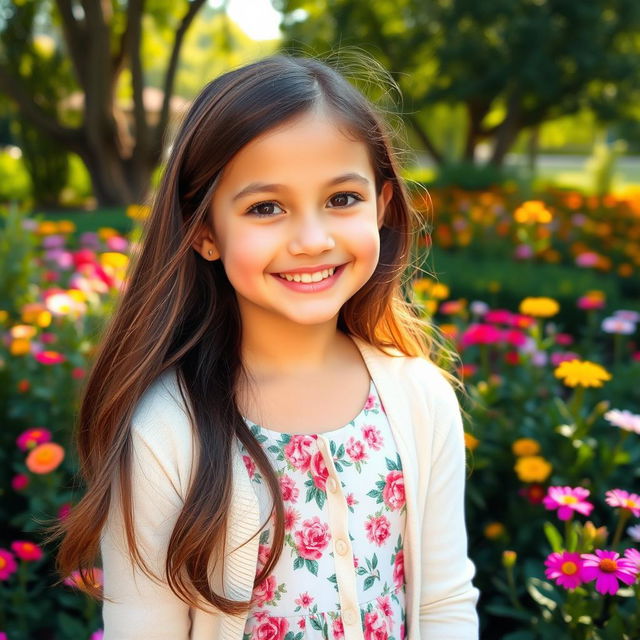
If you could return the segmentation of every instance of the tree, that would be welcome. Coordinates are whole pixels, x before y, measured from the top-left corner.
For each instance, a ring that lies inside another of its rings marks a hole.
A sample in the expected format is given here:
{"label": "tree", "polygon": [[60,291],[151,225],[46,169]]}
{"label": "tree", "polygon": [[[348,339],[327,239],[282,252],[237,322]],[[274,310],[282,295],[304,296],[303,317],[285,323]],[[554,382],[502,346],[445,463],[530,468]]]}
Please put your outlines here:
{"label": "tree", "polygon": [[[89,169],[96,198],[101,205],[115,205],[140,201],[145,197],[152,172],[160,160],[170,115],[170,105],[181,48],[188,29],[206,0],[189,0],[178,2],[167,0],[25,0],[16,3],[4,0],[0,5],[0,89],[15,101],[22,116],[65,149],[78,154]],[[41,85],[34,87],[29,81],[33,69],[47,63],[34,47],[28,46],[43,23],[57,32],[57,39],[63,43],[72,83],[80,89],[85,99],[80,121],[74,123],[59,112],[58,97]],[[150,122],[143,103],[145,79],[141,53],[144,20],[171,26],[174,30],[170,53],[162,84],[163,96],[162,104],[157,122]],[[133,107],[132,124],[126,117],[116,99],[118,82],[126,71],[130,76]],[[8,26],[28,11],[33,12],[33,19],[29,21],[30,33],[25,33],[22,44],[12,40]]]}
{"label": "tree", "polygon": [[290,48],[302,41],[315,51],[332,50],[355,43],[376,57],[393,73],[405,97],[405,119],[419,142],[437,163],[443,163],[451,154],[439,139],[431,118],[435,105],[464,105],[466,131],[458,160],[474,162],[479,142],[488,141],[491,147],[490,163],[499,167],[521,131],[534,128],[549,119],[574,113],[586,107],[613,120],[637,101],[640,76],[640,46],[637,35],[640,25],[640,4],[635,0],[593,0],[587,3],[564,0],[381,0],[373,3],[366,0],[274,0],[274,6],[283,12],[282,28]]}

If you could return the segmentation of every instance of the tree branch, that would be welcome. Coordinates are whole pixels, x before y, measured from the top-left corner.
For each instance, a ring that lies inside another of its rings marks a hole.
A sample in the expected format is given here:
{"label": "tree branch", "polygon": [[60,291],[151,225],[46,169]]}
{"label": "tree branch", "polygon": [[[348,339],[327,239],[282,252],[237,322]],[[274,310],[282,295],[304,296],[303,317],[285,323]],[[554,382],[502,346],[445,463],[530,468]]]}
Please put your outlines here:
{"label": "tree branch", "polygon": [[154,146],[157,150],[162,147],[163,139],[169,118],[170,103],[178,64],[180,51],[184,37],[188,29],[198,12],[204,4],[206,0],[190,0],[188,8],[177,30],[169,62],[165,76],[164,85],[164,94],[161,112],[158,124],[156,128],[154,139]]}
{"label": "tree branch", "polygon": [[133,105],[136,139],[134,151],[135,156],[141,149],[144,154],[148,149],[148,124],[146,116],[144,101],[144,76],[141,58],[141,42],[142,38],[141,25],[144,8],[145,0],[129,0],[127,11],[127,25],[125,32],[128,36],[125,46],[131,64],[133,96]]}
{"label": "tree branch", "polygon": [[405,116],[407,120],[411,125],[414,131],[428,152],[433,158],[437,164],[441,165],[443,162],[443,157],[440,151],[437,149],[419,121],[415,113],[407,113]]}
{"label": "tree branch", "polygon": [[73,13],[72,4],[72,0],[55,0],[60,14],[64,33],[64,38],[67,45],[79,85],[84,88],[86,85],[87,74],[86,57],[86,43],[87,35],[86,28],[78,22]]}
{"label": "tree branch", "polygon": [[48,134],[62,145],[66,146],[77,153],[82,146],[84,138],[81,130],[62,125],[51,115],[38,106],[29,93],[18,79],[4,66],[0,66],[0,89],[14,100],[20,109],[23,116],[32,122],[34,126]]}

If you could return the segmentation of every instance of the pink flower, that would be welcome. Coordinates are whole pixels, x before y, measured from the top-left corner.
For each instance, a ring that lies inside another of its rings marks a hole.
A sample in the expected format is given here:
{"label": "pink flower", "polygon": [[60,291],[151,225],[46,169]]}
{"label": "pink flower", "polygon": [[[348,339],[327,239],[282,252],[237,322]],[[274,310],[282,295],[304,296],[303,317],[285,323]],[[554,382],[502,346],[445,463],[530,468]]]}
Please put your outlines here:
{"label": "pink flower", "polygon": [[295,508],[291,507],[292,508],[286,507],[284,517],[284,525],[286,531],[291,531],[295,526],[300,516],[299,512]]}
{"label": "pink flower", "polygon": [[385,504],[392,510],[400,510],[405,503],[405,496],[404,479],[402,471],[395,470],[388,473],[385,481],[386,483],[383,489],[383,499]]}
{"label": "pink flower", "polygon": [[326,491],[326,482],[329,474],[323,457],[321,452],[318,451],[312,456],[310,466],[310,471],[315,486],[322,491]]}
{"label": "pink flower", "polygon": [[103,640],[104,632],[102,629],[98,629],[91,635],[89,640]]}
{"label": "pink flower", "polygon": [[71,503],[65,503],[59,507],[57,517],[58,515],[58,519],[62,520],[68,516],[71,511]]}
{"label": "pink flower", "polygon": [[290,440],[284,448],[284,454],[289,463],[296,469],[304,473],[309,469],[312,454],[311,451],[314,445],[314,440],[311,436],[305,435],[293,435]]}
{"label": "pink flower", "polygon": [[527,337],[522,331],[515,329],[506,329],[503,334],[503,340],[507,343],[513,346],[519,347],[524,345],[527,341]]}
{"label": "pink flower", "polygon": [[367,532],[367,536],[368,540],[375,543],[376,545],[381,546],[390,535],[390,523],[386,516],[382,515],[380,516],[369,516],[365,524],[365,528]]}
{"label": "pink flower", "polygon": [[463,347],[465,347],[477,344],[494,344],[500,341],[502,336],[502,331],[492,325],[479,323],[472,323],[461,336],[460,340]]}
{"label": "pink flower", "polygon": [[640,315],[637,311],[629,310],[614,310],[614,316],[636,323],[640,322]]}
{"label": "pink flower", "polygon": [[484,315],[483,320],[488,323],[492,323],[512,325],[513,314],[511,311],[504,309],[496,309],[489,311]]}
{"label": "pink flower", "polygon": [[305,559],[318,559],[322,557],[323,551],[327,546],[331,537],[329,530],[328,524],[321,522],[318,516],[314,516],[313,518],[303,521],[303,529],[299,530],[294,533],[298,554]]}
{"label": "pink flower", "polygon": [[594,252],[583,252],[576,257],[575,262],[577,266],[584,267],[592,267],[598,264],[599,259],[599,255]]}
{"label": "pink flower", "polygon": [[310,607],[314,600],[314,598],[307,593],[309,592],[305,592],[300,594],[300,596],[294,600],[294,603],[301,607],[306,608]]}
{"label": "pink flower", "polygon": [[627,410],[619,411],[621,410],[613,409],[608,411],[604,414],[604,418],[611,424],[627,431],[631,431],[640,434],[640,415],[634,414]]}
{"label": "pink flower", "polygon": [[363,442],[359,440],[356,440],[352,435],[348,440],[345,448],[347,453],[351,459],[355,462],[361,461],[369,456],[368,455],[365,450]]}
{"label": "pink flower", "polygon": [[279,478],[283,501],[289,501],[295,503],[299,496],[299,491],[296,486],[295,482],[289,475],[285,474]]}
{"label": "pink flower", "polygon": [[374,611],[365,613],[364,628],[364,634],[365,640],[386,640],[389,636],[386,619],[377,611]]}
{"label": "pink flower", "polygon": [[277,584],[275,575],[271,574],[258,586],[253,589],[253,602],[256,606],[260,606],[274,599],[277,589]]}
{"label": "pink flower", "polygon": [[289,624],[286,617],[279,617],[263,616],[260,620],[254,627],[252,631],[251,640],[283,640],[289,628]]}
{"label": "pink flower", "polygon": [[50,442],[52,438],[52,435],[50,431],[44,428],[34,427],[26,430],[20,434],[16,440],[16,444],[22,451],[26,451],[42,443]]}
{"label": "pink flower", "polygon": [[18,491],[22,490],[28,486],[29,482],[29,477],[25,474],[17,474],[11,479],[11,484],[14,491]]}
{"label": "pink flower", "polygon": [[613,507],[617,507],[629,510],[636,517],[640,515],[640,496],[634,493],[630,493],[621,489],[613,489],[605,493],[606,500],[607,504]]}
{"label": "pink flower", "polygon": [[87,579],[94,587],[98,588],[103,585],[103,569],[96,567],[94,567],[89,569],[85,572],[86,580],[82,576],[79,570],[75,570],[63,580],[63,584],[83,590],[87,585]]}
{"label": "pink flower", "polygon": [[42,549],[37,545],[29,541],[18,540],[11,543],[11,548],[18,558],[24,561],[35,561],[41,559],[43,555]]}
{"label": "pink flower", "polygon": [[595,588],[599,593],[615,595],[619,587],[618,580],[628,585],[635,582],[637,575],[637,568],[634,562],[626,558],[621,558],[619,552],[595,549],[595,554],[580,554],[583,561],[583,567],[581,571],[581,577],[585,582],[596,581]]}
{"label": "pink flower", "polygon": [[253,460],[248,456],[243,454],[242,458],[250,478],[253,478],[255,474],[256,466]]}
{"label": "pink flower", "polygon": [[394,560],[393,577],[396,588],[400,588],[404,582],[404,557],[403,550],[401,550],[396,553]]}
{"label": "pink flower", "polygon": [[564,361],[570,361],[575,359],[579,359],[579,354],[572,352],[552,352],[550,358],[552,364],[557,367]]}
{"label": "pink flower", "polygon": [[393,618],[393,610],[390,603],[390,598],[387,594],[386,596],[378,596],[376,599],[378,605],[382,611],[383,614],[388,618]]}
{"label": "pink flower", "polygon": [[264,566],[268,560],[270,554],[271,548],[267,545],[263,544],[259,544],[258,554],[258,558],[257,560],[260,567]]}
{"label": "pink flower", "polygon": [[579,553],[564,551],[551,553],[546,559],[545,562],[546,567],[545,574],[547,578],[554,580],[559,585],[567,589],[574,589],[582,584],[581,571],[583,563]]}
{"label": "pink flower", "polygon": [[624,557],[634,563],[636,567],[636,573],[640,572],[640,551],[634,548],[627,548],[624,553]]}
{"label": "pink flower", "polygon": [[335,640],[342,640],[344,637],[344,628],[342,619],[339,617],[333,620],[332,626],[332,630]]}
{"label": "pink flower", "polygon": [[376,400],[374,395],[369,395],[366,401],[364,408],[365,411],[368,411],[374,409],[376,404]]}
{"label": "pink flower", "polygon": [[567,333],[557,333],[555,337],[555,341],[557,345],[563,346],[567,346],[571,345],[574,341],[574,337]]}
{"label": "pink flower", "polygon": [[18,566],[12,553],[6,549],[0,547],[0,580],[5,580],[9,578],[11,574],[16,573]]}
{"label": "pink flower", "polygon": [[353,493],[349,493],[348,495],[347,493],[346,499],[347,505],[351,507],[358,503],[358,502],[355,498]]}
{"label": "pink flower", "polygon": [[361,429],[363,437],[369,447],[375,450],[379,450],[383,445],[383,438],[379,430],[372,425],[363,425]]}
{"label": "pink flower", "polygon": [[603,309],[606,303],[604,299],[599,297],[586,295],[579,298],[577,302],[577,307],[584,310],[588,310]]}
{"label": "pink flower", "polygon": [[558,486],[550,486],[543,502],[545,507],[550,510],[558,509],[558,514],[559,519],[565,521],[570,519],[575,510],[583,515],[588,516],[595,506],[585,500],[590,495],[590,491],[581,487],[573,488],[566,486],[562,487]]}
{"label": "pink flower", "polygon": [[62,363],[66,360],[65,356],[58,352],[49,350],[45,350],[34,354],[35,359],[40,363],[46,365],[50,365]]}

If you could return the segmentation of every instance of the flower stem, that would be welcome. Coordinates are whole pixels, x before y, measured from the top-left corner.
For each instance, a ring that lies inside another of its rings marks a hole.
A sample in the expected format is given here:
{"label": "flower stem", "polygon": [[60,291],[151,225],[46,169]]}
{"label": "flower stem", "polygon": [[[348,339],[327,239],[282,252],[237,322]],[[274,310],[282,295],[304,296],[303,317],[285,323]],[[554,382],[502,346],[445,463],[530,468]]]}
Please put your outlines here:
{"label": "flower stem", "polygon": [[518,599],[516,589],[515,582],[513,574],[513,567],[506,567],[507,579],[509,590],[509,597],[511,602],[516,609],[521,610],[525,610],[521,604]]}
{"label": "flower stem", "polygon": [[625,525],[631,513],[628,509],[622,508],[620,510],[617,526],[611,545],[615,548],[621,540]]}

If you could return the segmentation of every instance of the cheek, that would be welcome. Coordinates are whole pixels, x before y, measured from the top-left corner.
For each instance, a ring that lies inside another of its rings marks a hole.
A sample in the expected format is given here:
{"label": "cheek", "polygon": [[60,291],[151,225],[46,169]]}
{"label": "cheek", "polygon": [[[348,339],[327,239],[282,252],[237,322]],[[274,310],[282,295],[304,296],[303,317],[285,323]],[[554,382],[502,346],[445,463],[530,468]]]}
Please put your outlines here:
{"label": "cheek", "polygon": [[252,280],[267,271],[273,254],[271,245],[264,233],[254,233],[250,230],[245,229],[240,233],[234,234],[233,230],[229,230],[222,257],[226,273],[234,288],[240,289],[252,286]]}
{"label": "cheek", "polygon": [[372,224],[368,221],[354,221],[354,225],[346,229],[345,237],[350,239],[352,253],[362,262],[363,266],[367,264],[372,274],[379,259],[380,243],[379,231],[376,225]]}

